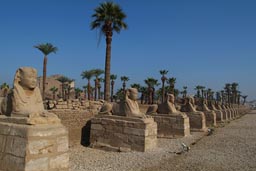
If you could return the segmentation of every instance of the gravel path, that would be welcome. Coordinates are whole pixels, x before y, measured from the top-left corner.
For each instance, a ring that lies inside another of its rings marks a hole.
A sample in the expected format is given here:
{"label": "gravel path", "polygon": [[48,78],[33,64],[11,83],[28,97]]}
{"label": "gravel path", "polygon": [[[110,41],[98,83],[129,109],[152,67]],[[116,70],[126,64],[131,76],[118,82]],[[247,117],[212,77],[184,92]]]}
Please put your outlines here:
{"label": "gravel path", "polygon": [[[108,152],[77,145],[70,148],[70,171],[129,171],[133,170],[137,171],[142,170],[146,171],[157,170],[194,171],[202,171],[206,170],[223,171],[229,170],[235,171],[240,170],[247,171],[256,171],[256,110],[252,114],[248,114],[237,120],[232,121],[231,123],[222,128],[216,128],[212,136],[204,136],[203,133],[194,133],[190,136],[178,139],[158,139],[158,145],[155,149],[143,153],[141,152],[124,152],[120,153],[116,152]],[[181,143],[184,143],[192,148],[189,151],[181,154],[176,154],[182,151]]]}
{"label": "gravel path", "polygon": [[153,167],[147,167],[147,169],[142,169],[145,171],[157,170],[155,171],[164,170],[187,171],[256,171],[256,111],[253,111],[248,114],[237,120],[232,121],[231,123],[222,128],[217,129],[212,136],[207,136],[200,140],[197,144],[193,146],[191,150],[187,153],[171,159],[163,160],[157,165]]}

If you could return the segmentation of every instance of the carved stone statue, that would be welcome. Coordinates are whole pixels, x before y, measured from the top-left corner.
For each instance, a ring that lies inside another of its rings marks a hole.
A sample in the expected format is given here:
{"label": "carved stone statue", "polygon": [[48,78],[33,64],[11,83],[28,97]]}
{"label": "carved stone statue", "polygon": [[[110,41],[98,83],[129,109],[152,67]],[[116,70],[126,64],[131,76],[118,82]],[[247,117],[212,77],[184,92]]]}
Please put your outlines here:
{"label": "carved stone statue", "polygon": [[23,117],[30,118],[28,122],[28,123],[32,124],[52,122],[57,122],[59,123],[60,121],[57,116],[45,110],[44,109],[43,103],[40,91],[38,87],[37,86],[37,73],[36,69],[29,67],[20,67],[16,72],[14,80],[14,85],[13,89],[7,97],[7,99],[2,102],[1,106],[1,110],[2,114],[4,114],[8,116],[17,117]]}
{"label": "carved stone statue", "polygon": [[185,105],[182,106],[181,109],[182,112],[198,112],[194,106],[194,98],[191,97],[187,97],[185,100]]}
{"label": "carved stone statue", "polygon": [[126,90],[125,97],[124,101],[117,103],[109,104],[111,103],[105,103],[102,107],[99,113],[100,114],[110,114],[122,116],[133,117],[146,118],[146,115],[141,112],[140,111],[139,106],[137,102],[138,92],[136,88],[130,88]]}
{"label": "carved stone statue", "polygon": [[158,105],[157,113],[162,114],[185,114],[181,112],[176,109],[174,102],[175,102],[175,98],[173,94],[167,94],[167,97],[165,102],[161,104]]}

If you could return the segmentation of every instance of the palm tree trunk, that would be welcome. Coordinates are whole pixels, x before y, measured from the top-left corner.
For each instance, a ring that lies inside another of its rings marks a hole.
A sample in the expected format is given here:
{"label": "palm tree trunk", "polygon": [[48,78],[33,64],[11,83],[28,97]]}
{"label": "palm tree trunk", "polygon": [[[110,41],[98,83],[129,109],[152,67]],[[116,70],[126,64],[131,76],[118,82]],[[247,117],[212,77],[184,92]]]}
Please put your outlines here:
{"label": "palm tree trunk", "polygon": [[46,83],[46,79],[47,65],[47,56],[44,56],[43,67],[43,88],[42,99],[45,100],[45,95]]}
{"label": "palm tree trunk", "polygon": [[164,102],[165,98],[165,90],[164,88],[165,84],[164,86],[165,82],[166,81],[162,80],[162,104]]}
{"label": "palm tree trunk", "polygon": [[111,102],[113,102],[113,98],[114,86],[114,81],[112,81],[111,84]]}
{"label": "palm tree trunk", "polygon": [[[101,99],[101,95],[100,90],[101,90],[101,86],[98,85],[98,100]],[[97,91],[97,90],[96,89],[96,91]]]}
{"label": "palm tree trunk", "polygon": [[112,36],[112,31],[107,35],[106,36],[106,51],[105,68],[105,76],[104,93],[104,100],[109,101],[110,101],[110,75],[111,59],[111,46]]}
{"label": "palm tree trunk", "polygon": [[97,100],[97,96],[98,82],[98,78],[96,76],[95,83],[95,89],[94,100],[96,101]]}
{"label": "palm tree trunk", "polygon": [[88,100],[91,100],[91,96],[90,95],[91,91],[90,86],[90,81],[88,79],[88,86],[87,90],[88,96]]}

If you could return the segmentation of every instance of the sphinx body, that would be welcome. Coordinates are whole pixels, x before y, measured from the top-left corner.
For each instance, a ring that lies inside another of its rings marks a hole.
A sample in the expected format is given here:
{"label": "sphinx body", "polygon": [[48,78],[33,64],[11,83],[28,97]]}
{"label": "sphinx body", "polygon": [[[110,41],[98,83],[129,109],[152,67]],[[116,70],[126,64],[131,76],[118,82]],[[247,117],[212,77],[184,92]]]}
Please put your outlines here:
{"label": "sphinx body", "polygon": [[109,104],[111,103],[105,103],[102,107],[99,113],[100,114],[116,115],[121,116],[131,117],[146,118],[146,115],[141,112],[139,108],[139,106],[136,100],[137,100],[138,93],[137,89],[133,88],[130,88],[126,90],[125,97],[124,101],[117,103]]}

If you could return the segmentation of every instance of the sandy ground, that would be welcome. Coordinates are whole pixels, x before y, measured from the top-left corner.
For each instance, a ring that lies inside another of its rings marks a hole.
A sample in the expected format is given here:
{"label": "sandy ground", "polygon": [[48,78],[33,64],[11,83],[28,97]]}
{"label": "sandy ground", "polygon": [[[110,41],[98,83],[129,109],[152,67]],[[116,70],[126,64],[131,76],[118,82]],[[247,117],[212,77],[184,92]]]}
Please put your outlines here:
{"label": "sandy ground", "polygon": [[[70,148],[70,171],[119,171],[142,170],[144,171],[159,170],[190,171],[256,171],[256,111],[254,111],[236,120],[232,121],[224,127],[216,128],[214,132],[211,136],[206,136],[202,133],[192,133],[192,135],[187,137],[176,139],[158,139],[158,144],[156,148],[146,152],[124,152],[120,153],[116,152],[109,152],[90,148],[77,145]],[[182,142],[191,147],[191,149],[187,152],[182,152]]]}

